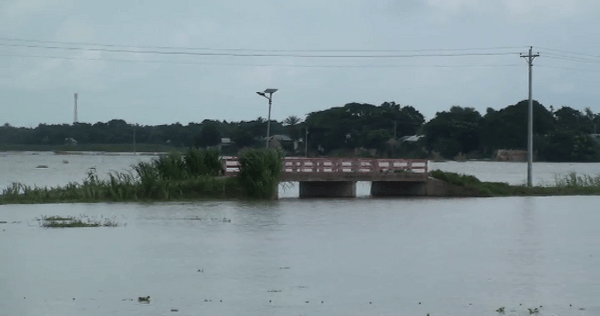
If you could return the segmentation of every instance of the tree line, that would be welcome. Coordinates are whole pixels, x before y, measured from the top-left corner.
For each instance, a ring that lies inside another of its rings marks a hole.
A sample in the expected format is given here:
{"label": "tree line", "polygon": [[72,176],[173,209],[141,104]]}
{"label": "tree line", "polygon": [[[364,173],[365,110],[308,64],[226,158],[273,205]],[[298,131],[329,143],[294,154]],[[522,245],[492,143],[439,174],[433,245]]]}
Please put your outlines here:
{"label": "tree line", "polygon": [[[308,147],[310,155],[336,155],[341,156],[360,155],[386,157],[429,158],[434,156],[452,159],[458,156],[473,158],[491,158],[497,149],[527,149],[527,100],[497,110],[489,107],[484,115],[471,107],[452,106],[449,110],[436,113],[429,122],[414,106],[405,106],[392,102],[385,102],[379,106],[365,103],[349,103],[343,106],[309,113],[304,121],[296,116],[291,116],[282,121],[271,120],[271,135],[286,135],[284,147],[290,155],[304,154],[304,142],[308,135]],[[0,145],[33,145],[64,146],[67,140],[74,139],[79,144],[123,144],[132,143],[134,139],[137,144],[158,144],[181,148],[218,146],[224,138],[228,138],[234,146],[234,155],[241,148],[255,148],[264,146],[268,120],[260,117],[254,120],[236,122],[205,120],[200,123],[158,125],[154,126],[130,124],[123,120],[115,119],[108,122],[64,124],[39,124],[36,128],[14,127],[7,123],[0,127]],[[552,106],[547,108],[535,100],[533,104],[534,122],[534,151],[538,160],[553,161],[600,161],[600,144],[595,140],[596,130],[600,125],[600,114],[595,114],[588,107],[582,111],[566,106],[556,109]]]}

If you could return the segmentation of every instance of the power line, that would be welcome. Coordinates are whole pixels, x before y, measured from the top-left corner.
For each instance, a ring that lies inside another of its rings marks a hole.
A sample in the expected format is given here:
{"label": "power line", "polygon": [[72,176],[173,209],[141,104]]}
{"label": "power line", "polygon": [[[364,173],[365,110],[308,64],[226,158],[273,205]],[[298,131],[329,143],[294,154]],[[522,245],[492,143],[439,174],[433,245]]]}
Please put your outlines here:
{"label": "power line", "polygon": [[551,51],[568,54],[582,56],[586,56],[591,57],[600,58],[600,56],[576,52],[569,51],[556,49],[551,48],[539,47],[541,49]]}
{"label": "power line", "polygon": [[14,42],[36,43],[49,44],[71,45],[104,47],[146,49],[165,49],[211,51],[243,51],[266,52],[310,52],[314,53],[321,52],[340,52],[355,53],[362,52],[381,53],[404,52],[431,52],[454,51],[470,51],[493,50],[520,49],[524,46],[500,47],[474,48],[420,49],[406,49],[402,50],[396,49],[319,49],[315,50],[307,49],[262,49],[240,48],[221,48],[199,47],[162,46],[139,46],[110,44],[106,44],[87,42],[77,42],[55,41],[39,40],[12,38],[0,37],[0,40]]}
{"label": "power line", "polygon": [[591,73],[595,73],[600,74],[600,70],[596,71],[589,69],[574,68],[566,67],[555,66],[545,65],[541,64],[543,65],[538,64],[537,67],[548,68],[565,70],[576,71]]}
{"label": "power line", "polygon": [[600,60],[597,60],[582,58],[568,56],[560,55],[546,53],[544,56],[551,59],[563,60],[576,62],[587,63],[600,63]]}
{"label": "power line", "polygon": [[516,67],[521,65],[515,64],[477,64],[455,65],[400,65],[396,64],[382,65],[313,65],[281,64],[251,64],[229,63],[199,62],[185,62],[171,61],[149,60],[113,59],[115,58],[93,58],[71,57],[54,56],[34,55],[4,54],[0,54],[0,56],[24,58],[42,58],[51,59],[72,60],[95,61],[127,62],[138,63],[168,64],[177,65],[215,66],[230,66],[253,67],[280,67],[303,68],[467,68],[490,67]]}
{"label": "power line", "polygon": [[425,57],[450,57],[473,56],[488,56],[511,55],[519,54],[516,52],[488,53],[454,53],[432,54],[407,54],[385,55],[307,55],[297,54],[251,53],[234,53],[212,52],[199,52],[177,51],[141,50],[102,48],[65,47],[42,45],[18,44],[12,44],[0,43],[0,46],[12,47],[35,48],[75,51],[93,51],[115,53],[155,54],[162,55],[179,55],[202,56],[218,56],[241,57],[283,57],[306,58],[402,58]]}

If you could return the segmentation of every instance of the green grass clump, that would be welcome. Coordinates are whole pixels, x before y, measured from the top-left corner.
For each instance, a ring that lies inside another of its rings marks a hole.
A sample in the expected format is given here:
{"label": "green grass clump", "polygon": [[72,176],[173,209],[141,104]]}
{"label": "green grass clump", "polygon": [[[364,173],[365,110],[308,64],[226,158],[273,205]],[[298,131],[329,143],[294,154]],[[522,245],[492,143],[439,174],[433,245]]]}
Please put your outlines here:
{"label": "green grass clump", "polygon": [[191,149],[183,155],[175,153],[160,157],[149,162],[140,162],[132,167],[132,172],[112,172],[108,175],[108,179],[99,179],[94,168],[89,169],[86,178],[80,183],[70,183],[62,187],[33,187],[18,183],[14,183],[2,191],[0,197],[0,204],[15,203],[46,203],[69,202],[98,202],[111,201],[120,202],[129,201],[182,200],[204,198],[234,198],[246,196],[238,178],[217,177],[222,173],[223,168],[218,151]]}
{"label": "green grass clump", "polygon": [[430,176],[447,183],[462,188],[461,195],[474,196],[540,196],[563,195],[600,195],[600,175],[595,177],[589,176],[577,176],[574,172],[562,177],[556,177],[554,186],[535,186],[529,187],[525,185],[509,185],[508,183],[494,182],[482,182],[474,176],[436,170],[430,172]]}
{"label": "green grass clump", "polygon": [[284,155],[282,151],[277,149],[255,149],[242,152],[240,156],[240,170],[239,179],[249,196],[253,198],[268,199],[276,198],[281,171],[283,167],[283,163]]}
{"label": "green grass clump", "polygon": [[184,154],[183,158],[188,175],[193,177],[209,175],[210,176],[217,176],[221,174],[223,169],[223,164],[220,158],[220,154],[218,150],[210,149],[205,150],[191,149]]}
{"label": "green grass clump", "polygon": [[149,162],[140,162],[133,167],[140,177],[148,176],[153,178],[157,178],[165,180],[184,180],[202,176],[219,176],[222,172],[223,166],[218,150],[210,149],[204,150],[191,148],[183,154],[177,152],[173,152],[159,157]]}
{"label": "green grass clump", "polygon": [[116,227],[120,225],[116,220],[108,218],[100,219],[95,219],[84,216],[75,217],[71,216],[64,217],[58,216],[43,216],[38,219],[41,227],[50,228],[71,228],[94,227]]}

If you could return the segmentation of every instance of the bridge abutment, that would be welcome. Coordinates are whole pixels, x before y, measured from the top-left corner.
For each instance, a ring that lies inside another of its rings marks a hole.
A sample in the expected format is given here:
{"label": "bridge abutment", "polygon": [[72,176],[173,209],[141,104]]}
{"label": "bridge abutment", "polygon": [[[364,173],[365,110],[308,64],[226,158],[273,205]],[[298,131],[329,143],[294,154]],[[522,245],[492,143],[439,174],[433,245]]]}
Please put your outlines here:
{"label": "bridge abutment", "polygon": [[299,197],[302,198],[325,197],[356,197],[356,181],[303,181],[299,183]]}

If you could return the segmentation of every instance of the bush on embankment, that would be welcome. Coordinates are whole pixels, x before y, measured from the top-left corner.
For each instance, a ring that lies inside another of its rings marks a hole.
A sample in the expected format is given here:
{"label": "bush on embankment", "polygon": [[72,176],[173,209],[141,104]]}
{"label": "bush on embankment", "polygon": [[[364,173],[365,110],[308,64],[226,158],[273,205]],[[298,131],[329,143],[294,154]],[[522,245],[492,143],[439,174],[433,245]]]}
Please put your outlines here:
{"label": "bush on embankment", "polygon": [[473,193],[473,196],[485,196],[489,197],[500,196],[540,196],[563,195],[600,195],[600,175],[594,177],[585,175],[580,177],[575,173],[571,173],[565,176],[555,178],[555,184],[552,186],[538,186],[528,187],[525,185],[509,185],[508,183],[494,182],[485,182],[481,181],[474,176],[442,171],[440,170],[435,170],[430,172],[430,176],[434,178],[445,182],[449,184],[463,188]]}
{"label": "bush on embankment", "polygon": [[248,150],[241,155],[241,171],[239,177],[219,177],[223,172],[223,167],[218,151],[191,149],[184,154],[172,153],[147,162],[140,162],[132,166],[132,172],[111,172],[105,180],[99,178],[93,168],[89,170],[86,178],[80,183],[70,183],[62,187],[38,187],[15,183],[1,191],[0,204],[17,203],[57,203],[61,202],[148,201],[183,200],[210,198],[238,198],[249,197],[263,199],[271,199],[276,197],[279,177],[283,164],[283,152],[272,149]]}
{"label": "bush on embankment", "polygon": [[116,202],[139,201],[185,200],[203,198],[232,198],[244,196],[244,192],[241,187],[237,178],[221,178],[206,176],[202,176],[185,180],[166,180],[155,178],[144,177],[143,180],[127,173],[111,173],[108,180],[98,179],[95,174],[84,180],[82,184],[76,183],[70,183],[62,187],[32,187],[18,183],[14,183],[3,191],[0,197],[0,204],[17,203],[49,203],[72,202],[101,202],[112,201]]}
{"label": "bush on embankment", "polygon": [[133,172],[111,172],[106,180],[100,179],[93,168],[89,170],[87,176],[81,184],[72,182],[62,187],[41,187],[29,186],[19,183],[14,183],[2,191],[0,198],[0,204],[9,203],[46,203],[69,202],[137,201],[152,200],[181,200],[203,198],[227,198],[244,197],[245,193],[237,178],[216,177],[222,172],[222,166],[218,151],[191,149],[183,155],[174,153],[160,157],[149,162],[140,162],[132,167]]}
{"label": "bush on embankment", "polygon": [[240,154],[240,172],[239,179],[245,190],[248,195],[253,198],[266,199],[272,199],[276,197],[278,188],[280,174],[283,167],[283,160],[284,156],[283,151],[276,149],[258,149],[245,151]]}

